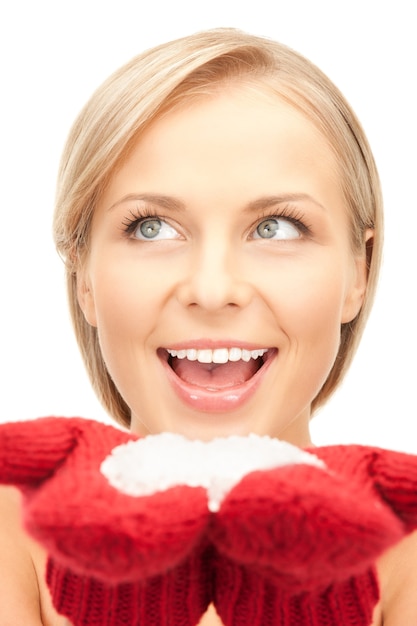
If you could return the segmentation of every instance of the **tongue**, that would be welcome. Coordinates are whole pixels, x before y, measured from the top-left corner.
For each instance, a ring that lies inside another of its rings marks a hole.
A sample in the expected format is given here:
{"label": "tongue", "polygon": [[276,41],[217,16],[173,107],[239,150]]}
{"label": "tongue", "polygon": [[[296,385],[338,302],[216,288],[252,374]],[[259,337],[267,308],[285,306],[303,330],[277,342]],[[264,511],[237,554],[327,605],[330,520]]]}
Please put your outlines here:
{"label": "tongue", "polygon": [[249,363],[242,360],[235,362],[228,362],[224,364],[204,364],[186,359],[181,359],[173,358],[171,365],[176,374],[183,380],[189,384],[209,389],[218,390],[239,385],[250,379],[256,372],[262,363],[260,359],[250,359]]}

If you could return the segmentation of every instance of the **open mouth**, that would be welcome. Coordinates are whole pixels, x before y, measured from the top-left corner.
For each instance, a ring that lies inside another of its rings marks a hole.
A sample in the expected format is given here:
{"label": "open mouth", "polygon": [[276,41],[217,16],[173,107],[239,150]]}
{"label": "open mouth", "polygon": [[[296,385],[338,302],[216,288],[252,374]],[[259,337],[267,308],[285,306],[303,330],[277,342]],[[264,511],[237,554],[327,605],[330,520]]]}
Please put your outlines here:
{"label": "open mouth", "polygon": [[273,355],[276,349],[258,348],[250,350],[232,346],[212,349],[208,348],[200,349],[193,348],[176,350],[172,349],[162,349],[158,351],[160,357],[165,360],[178,378],[185,384],[211,392],[221,391],[238,387],[246,383],[255,376],[255,375]]}

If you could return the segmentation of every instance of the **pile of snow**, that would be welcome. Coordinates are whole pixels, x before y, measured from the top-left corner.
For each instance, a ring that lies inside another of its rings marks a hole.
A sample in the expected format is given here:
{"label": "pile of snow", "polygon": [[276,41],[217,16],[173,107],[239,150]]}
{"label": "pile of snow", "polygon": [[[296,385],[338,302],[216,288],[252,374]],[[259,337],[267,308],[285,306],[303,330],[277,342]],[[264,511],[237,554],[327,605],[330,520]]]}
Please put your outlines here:
{"label": "pile of snow", "polygon": [[203,487],[207,490],[209,511],[218,511],[225,496],[246,474],[256,470],[265,470],[292,464],[307,464],[325,469],[325,464],[315,456],[289,443],[268,437],[253,434],[246,436],[234,436],[214,439],[208,442],[187,439],[181,435],[169,433],[156,434],[115,447],[101,465],[101,471],[113,487],[128,495],[137,497],[155,494],[175,486],[184,485],[192,487]]}

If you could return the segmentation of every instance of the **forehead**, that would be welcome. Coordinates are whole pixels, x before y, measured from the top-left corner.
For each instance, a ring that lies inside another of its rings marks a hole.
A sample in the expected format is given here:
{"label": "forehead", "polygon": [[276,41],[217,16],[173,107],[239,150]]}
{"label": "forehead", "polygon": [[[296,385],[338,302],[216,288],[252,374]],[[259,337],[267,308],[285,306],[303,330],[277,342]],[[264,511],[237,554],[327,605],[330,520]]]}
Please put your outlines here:
{"label": "forehead", "polygon": [[[138,137],[129,154],[110,181],[107,192],[114,196],[123,192],[122,186],[131,184],[146,187],[146,191],[157,191],[167,193],[186,193],[191,196],[208,190],[221,192],[229,189],[231,193],[256,193],[256,184],[266,186],[264,193],[310,191],[296,188],[301,185],[314,187],[316,192],[331,186],[335,194],[340,196],[341,178],[334,153],[327,139],[306,115],[271,91],[258,85],[234,85],[209,96],[185,103],[157,119]],[[273,189],[274,185],[287,188],[281,190]]]}
{"label": "forehead", "polygon": [[312,140],[316,144],[316,148],[324,153],[332,150],[330,143],[306,113],[302,112],[296,103],[285,100],[268,85],[260,83],[238,83],[216,88],[213,94],[185,100],[156,119],[137,140],[137,146],[143,149],[158,146],[161,142],[178,141],[184,144],[194,137],[208,145],[218,142],[220,147],[223,145],[232,148],[234,144],[249,145],[255,148],[269,136],[272,143],[279,132],[281,141],[291,140],[304,143],[306,147]]}

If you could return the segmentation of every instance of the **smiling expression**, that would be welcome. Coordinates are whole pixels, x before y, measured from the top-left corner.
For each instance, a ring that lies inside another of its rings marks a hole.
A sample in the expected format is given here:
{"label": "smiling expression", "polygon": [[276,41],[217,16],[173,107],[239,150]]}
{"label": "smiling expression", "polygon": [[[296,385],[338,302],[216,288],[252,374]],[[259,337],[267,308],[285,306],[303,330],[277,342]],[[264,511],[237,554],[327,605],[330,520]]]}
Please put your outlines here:
{"label": "smiling expression", "polygon": [[365,259],[352,253],[349,222],[336,159],[325,138],[305,116],[262,88],[237,86],[169,113],[151,124],[114,174],[101,197],[93,218],[90,253],[78,277],[79,302],[89,323],[97,327],[102,353],[110,374],[132,412],[132,429],[139,433],[170,431],[204,439],[222,435],[255,432],[279,437],[301,446],[309,442],[310,405],[326,379],[338,352],[341,324],[352,320],[361,308],[366,282]]}

